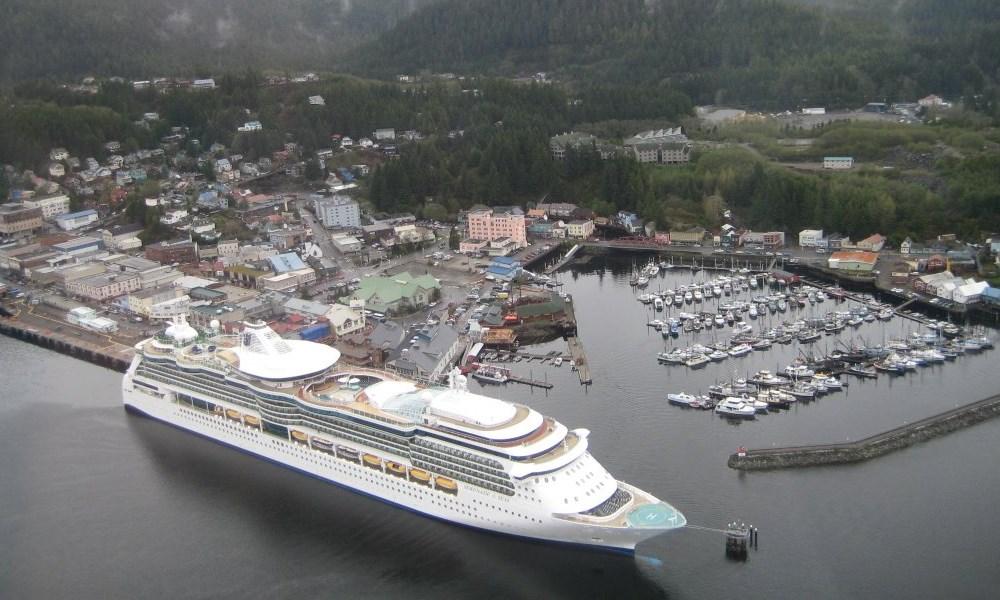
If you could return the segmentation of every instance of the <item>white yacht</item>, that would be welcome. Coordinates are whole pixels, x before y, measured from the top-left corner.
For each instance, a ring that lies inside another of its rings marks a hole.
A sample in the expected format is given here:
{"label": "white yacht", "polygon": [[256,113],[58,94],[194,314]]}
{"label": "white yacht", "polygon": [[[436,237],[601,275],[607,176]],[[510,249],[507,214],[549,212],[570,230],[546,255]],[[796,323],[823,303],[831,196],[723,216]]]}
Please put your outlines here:
{"label": "white yacht", "polygon": [[139,343],[122,385],[124,408],[306,474],[417,513],[469,527],[542,541],[573,544],[631,553],[639,542],[686,524],[682,513],[649,493],[614,478],[589,452],[589,430],[571,429],[525,405],[503,401],[468,391],[465,378],[455,369],[448,376],[448,387],[420,384],[385,371],[339,365],[340,353],[332,347],[307,341],[284,340],[262,322],[249,323],[236,335],[197,331],[179,316],[165,333]]}
{"label": "white yacht", "polygon": [[725,417],[744,419],[755,419],[756,411],[755,407],[746,403],[743,399],[735,397],[728,397],[716,404],[715,411],[718,414]]}

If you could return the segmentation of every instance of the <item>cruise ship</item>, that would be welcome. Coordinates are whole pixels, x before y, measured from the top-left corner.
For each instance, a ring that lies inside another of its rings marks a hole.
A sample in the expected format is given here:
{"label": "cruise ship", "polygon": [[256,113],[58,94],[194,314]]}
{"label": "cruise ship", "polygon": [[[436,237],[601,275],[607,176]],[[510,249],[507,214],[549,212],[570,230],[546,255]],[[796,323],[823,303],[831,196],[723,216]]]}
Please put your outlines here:
{"label": "cruise ship", "polygon": [[522,404],[503,401],[468,391],[465,377],[453,369],[445,387],[418,383],[387,371],[339,365],[340,353],[334,348],[313,342],[283,339],[262,322],[244,323],[239,334],[221,334],[216,324],[201,332],[180,317],[175,318],[163,333],[139,343],[123,382],[123,401],[126,409],[350,490],[423,515],[464,526],[540,541],[569,544],[632,553],[639,542],[687,524],[682,513],[653,495],[614,478],[589,452],[588,429],[572,429]]}

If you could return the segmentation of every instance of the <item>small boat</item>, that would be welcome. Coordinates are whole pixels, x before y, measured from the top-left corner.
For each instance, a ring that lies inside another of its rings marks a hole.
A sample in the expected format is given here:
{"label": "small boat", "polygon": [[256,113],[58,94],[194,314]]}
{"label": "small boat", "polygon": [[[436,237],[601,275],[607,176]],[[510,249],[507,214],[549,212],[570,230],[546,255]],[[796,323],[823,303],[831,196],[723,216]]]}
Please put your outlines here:
{"label": "small boat", "polygon": [[386,466],[387,472],[392,475],[399,477],[406,477],[406,468],[399,463],[391,461],[387,461]]}
{"label": "small boat", "polygon": [[636,286],[641,287],[645,287],[649,284],[649,280],[648,278],[644,276],[640,276],[637,280],[636,282]]}
{"label": "small boat", "polygon": [[382,468],[382,462],[380,458],[372,454],[364,453],[362,456],[362,460],[364,465],[371,468],[381,470]]}
{"label": "small boat", "polygon": [[683,297],[685,303],[690,303],[692,302],[694,297],[692,293],[690,291],[686,291],[683,296]]}
{"label": "small boat", "polygon": [[800,343],[809,343],[814,342],[822,337],[819,331],[814,329],[806,330],[799,333],[797,338]]}
{"label": "small boat", "polygon": [[703,297],[703,292],[697,289],[694,293],[694,301],[699,303],[703,302],[704,296]]}
{"label": "small boat", "polygon": [[242,421],[242,416],[240,412],[236,410],[232,409],[226,409],[225,413],[228,418],[238,421]]}
{"label": "small boat", "polygon": [[561,366],[564,360],[560,357],[556,357],[553,361],[553,365],[557,367]]}
{"label": "small boat", "polygon": [[457,494],[457,485],[455,481],[449,478],[440,475],[434,478],[435,487],[444,492],[452,494]]}
{"label": "small boat", "polygon": [[765,350],[770,348],[772,344],[770,339],[765,338],[759,340],[755,342],[751,345],[754,350]]}
{"label": "small boat", "polygon": [[649,304],[654,302],[656,297],[655,295],[648,293],[642,293],[637,298],[641,303],[645,304]]}
{"label": "small boat", "polygon": [[730,356],[724,351],[716,349],[709,353],[708,356],[711,361],[716,362],[724,360]]}
{"label": "small boat", "polygon": [[733,397],[729,397],[716,404],[715,409],[716,414],[727,418],[748,419],[755,419],[756,415],[756,410],[753,406],[749,405],[740,398]]}
{"label": "small boat", "polygon": [[715,325],[720,328],[725,326],[726,322],[726,318],[721,315],[716,315],[713,320]]}
{"label": "small boat", "polygon": [[485,383],[499,384],[503,384],[507,382],[509,378],[509,370],[502,367],[491,365],[481,365],[471,374],[474,378]]}
{"label": "small boat", "polygon": [[307,434],[301,431],[292,429],[290,432],[291,436],[294,441],[299,442],[304,444],[308,443],[308,439],[309,439]]}
{"label": "small boat", "polygon": [[853,364],[847,367],[846,372],[849,374],[864,378],[877,378],[877,371],[872,367],[868,367],[858,364]]}
{"label": "small boat", "polygon": [[697,402],[697,398],[694,395],[684,392],[678,393],[668,393],[667,396],[668,403],[678,406],[687,407],[691,407]]}
{"label": "small boat", "polygon": [[735,346],[728,351],[728,355],[735,357],[743,356],[752,352],[753,348],[747,344],[740,344]]}
{"label": "small boat", "polygon": [[808,400],[814,399],[817,394],[817,387],[810,383],[804,382],[796,382],[792,387],[787,389],[787,393],[797,399]]}
{"label": "small boat", "polygon": [[698,354],[691,357],[684,361],[684,364],[690,368],[694,369],[703,367],[710,362],[709,357],[703,354]]}
{"label": "small boat", "polygon": [[792,401],[784,394],[775,390],[770,391],[763,391],[757,395],[757,400],[764,402],[768,405],[769,409],[786,409],[790,407]]}
{"label": "small boat", "polygon": [[661,352],[657,354],[657,358],[658,362],[668,364],[682,364],[688,358],[687,354],[677,349],[675,349],[669,352]]}
{"label": "small boat", "polygon": [[757,318],[759,313],[758,309],[756,305],[751,305],[750,309],[749,310],[749,316],[752,320]]}
{"label": "small boat", "polygon": [[256,416],[247,414],[249,415],[244,415],[243,419],[245,424],[251,427],[260,428],[261,424],[260,418]]}
{"label": "small boat", "polygon": [[658,296],[655,296],[652,301],[656,311],[664,311],[664,304],[663,299]]}

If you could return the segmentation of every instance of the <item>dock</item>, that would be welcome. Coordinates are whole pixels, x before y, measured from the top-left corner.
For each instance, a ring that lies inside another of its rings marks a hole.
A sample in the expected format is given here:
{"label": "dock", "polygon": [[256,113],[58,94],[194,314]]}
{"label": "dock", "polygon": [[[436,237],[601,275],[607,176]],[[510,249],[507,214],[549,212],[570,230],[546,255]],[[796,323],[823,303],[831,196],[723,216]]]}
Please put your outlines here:
{"label": "dock", "polygon": [[769,470],[854,463],[869,460],[954,431],[965,428],[1000,415],[1000,393],[988,398],[963,406],[853,442],[740,451],[729,456],[728,466],[734,469],[747,471],[758,470]]}
{"label": "dock", "polygon": [[550,275],[561,269],[572,260],[581,247],[578,243],[572,247],[562,258],[551,266],[545,269],[544,274]]}
{"label": "dock", "polygon": [[567,341],[571,356],[578,374],[579,378],[581,384],[588,384],[592,383],[592,379],[586,355],[582,344],[577,336],[568,336]]}
{"label": "dock", "polygon": [[35,322],[29,323],[20,321],[16,317],[0,318],[0,334],[1,334],[43,347],[123,373],[127,370],[135,349],[112,342],[102,345],[73,336],[67,331],[56,332]]}
{"label": "dock", "polygon": [[511,373],[508,377],[508,381],[509,381],[543,389],[550,389],[554,387],[554,385],[548,381],[536,380],[531,378],[518,376]]}

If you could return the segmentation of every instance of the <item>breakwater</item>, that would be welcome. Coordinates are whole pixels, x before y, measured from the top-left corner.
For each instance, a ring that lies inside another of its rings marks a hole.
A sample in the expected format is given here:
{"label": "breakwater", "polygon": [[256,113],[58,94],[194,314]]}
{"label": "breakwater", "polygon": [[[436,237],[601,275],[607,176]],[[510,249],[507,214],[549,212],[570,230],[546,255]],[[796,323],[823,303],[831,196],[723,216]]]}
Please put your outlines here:
{"label": "breakwater", "polygon": [[978,423],[1000,415],[1000,394],[960,407],[853,442],[754,450],[733,454],[729,457],[728,466],[739,470],[767,470],[845,464],[865,461]]}
{"label": "breakwater", "polygon": [[8,318],[0,318],[0,334],[6,335],[24,341],[107,368],[124,373],[130,364],[132,355],[130,348],[96,347],[82,340],[75,340],[65,335],[31,326],[27,326]]}

